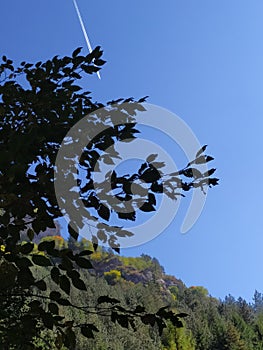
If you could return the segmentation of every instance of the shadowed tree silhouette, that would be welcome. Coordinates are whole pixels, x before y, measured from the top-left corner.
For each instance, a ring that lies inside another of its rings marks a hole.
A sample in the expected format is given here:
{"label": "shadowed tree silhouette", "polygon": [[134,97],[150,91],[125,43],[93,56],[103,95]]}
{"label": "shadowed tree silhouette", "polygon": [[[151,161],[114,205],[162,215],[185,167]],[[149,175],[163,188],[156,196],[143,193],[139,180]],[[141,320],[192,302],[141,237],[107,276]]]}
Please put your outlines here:
{"label": "shadowed tree silhouette", "polygon": [[[0,67],[1,80],[0,89],[0,241],[0,277],[1,281],[0,300],[1,307],[0,322],[1,341],[3,349],[34,349],[34,338],[41,338],[42,330],[50,330],[56,334],[55,346],[60,349],[64,346],[74,350],[76,340],[75,329],[80,329],[83,337],[92,338],[98,330],[88,317],[94,313],[101,314],[124,327],[134,327],[134,319],[139,319],[145,324],[158,327],[161,334],[167,319],[180,328],[182,324],[180,319],[184,314],[176,315],[165,307],[151,314],[141,307],[129,309],[119,305],[119,301],[108,296],[99,297],[97,304],[89,307],[75,304],[70,300],[70,294],[73,287],[85,292],[87,288],[77,269],[91,269],[92,265],[88,257],[93,251],[87,250],[76,252],[69,248],[58,249],[53,239],[34,244],[36,236],[55,226],[53,221],[63,215],[57,200],[74,203],[74,219],[69,226],[69,234],[76,240],[88,217],[90,222],[87,227],[93,229],[92,240],[94,250],[101,243],[106,243],[118,252],[120,248],[118,237],[131,236],[131,232],[106,223],[114,212],[122,220],[136,220],[136,206],[143,201],[139,208],[143,212],[155,211],[156,205],[156,194],[163,193],[175,200],[178,195],[176,189],[181,188],[184,192],[216,185],[219,180],[211,177],[215,169],[202,173],[197,169],[198,165],[211,161],[213,158],[204,154],[206,146],[197,152],[196,158],[176,174],[171,174],[162,179],[161,164],[156,162],[154,155],[150,155],[135,173],[122,176],[113,171],[100,183],[95,184],[93,178],[94,168],[99,158],[106,163],[113,162],[118,155],[114,150],[115,143],[135,139],[137,131],[134,116],[137,111],[143,111],[145,98],[135,101],[131,99],[111,101],[105,105],[92,101],[89,92],[83,90],[78,81],[86,74],[96,73],[104,63],[101,50],[98,46],[87,56],[81,56],[81,48],[76,49],[70,57],[55,57],[45,62],[29,63],[23,62],[15,68],[12,61],[3,55]],[[57,198],[54,186],[56,157],[64,138],[70,129],[87,115],[86,122],[91,129],[100,123],[106,129],[91,139],[87,139],[76,167],[73,161],[77,156],[73,146],[78,136],[68,143],[65,161],[66,167],[60,169],[61,183],[65,197]],[[78,308],[87,315],[87,320],[80,325],[63,317],[63,308]],[[118,203],[115,208],[108,209],[107,203],[109,194],[108,185],[110,181],[112,189],[118,189]],[[140,180],[147,184],[147,189],[137,184],[137,198],[132,198],[131,185],[136,180]],[[73,174],[77,176],[78,190],[71,188]],[[28,242],[21,242],[21,235],[26,232]],[[40,278],[39,270],[45,270],[47,275]],[[93,187],[101,189],[100,197]],[[107,152],[109,146],[113,147],[111,153]],[[84,202],[85,211],[79,209]],[[126,210],[120,210],[120,206],[126,206]],[[83,176],[78,172],[81,166]]]}

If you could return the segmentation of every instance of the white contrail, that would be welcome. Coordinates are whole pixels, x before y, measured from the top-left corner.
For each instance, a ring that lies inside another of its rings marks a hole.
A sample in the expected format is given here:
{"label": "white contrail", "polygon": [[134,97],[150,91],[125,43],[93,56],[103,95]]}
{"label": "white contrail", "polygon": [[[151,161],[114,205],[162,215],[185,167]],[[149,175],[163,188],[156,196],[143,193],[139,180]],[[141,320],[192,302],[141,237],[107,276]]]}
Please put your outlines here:
{"label": "white contrail", "polygon": [[[88,37],[87,32],[84,25],[79,9],[77,4],[76,0],[73,0],[74,5],[79,19],[80,23],[84,36],[85,39],[90,53],[92,52],[92,49],[90,41]],[[98,78],[101,79],[101,77],[99,71],[97,73]]]}

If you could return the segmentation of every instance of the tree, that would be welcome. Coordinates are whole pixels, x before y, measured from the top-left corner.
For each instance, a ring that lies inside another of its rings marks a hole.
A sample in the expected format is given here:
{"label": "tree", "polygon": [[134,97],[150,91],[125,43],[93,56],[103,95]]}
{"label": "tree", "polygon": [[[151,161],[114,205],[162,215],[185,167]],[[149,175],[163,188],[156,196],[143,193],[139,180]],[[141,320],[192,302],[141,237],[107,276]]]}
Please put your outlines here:
{"label": "tree", "polygon": [[[165,193],[168,187],[174,189],[173,198],[177,196],[176,190],[179,186],[183,191],[217,185],[218,179],[211,177],[215,169],[202,173],[197,169],[198,165],[214,159],[204,154],[206,146],[197,152],[196,158],[176,174],[171,174],[166,179],[162,179],[160,168],[162,164],[154,162],[154,156],[150,156],[142,164],[137,173],[121,176],[114,171],[106,176],[105,180],[98,184],[93,180],[94,168],[102,153],[104,163],[114,162],[114,158],[119,156],[114,150],[114,144],[118,141],[125,141],[135,139],[137,131],[134,116],[137,111],[143,111],[145,98],[135,101],[131,99],[111,101],[105,105],[92,101],[89,92],[85,91],[77,83],[84,75],[96,73],[104,63],[99,46],[86,56],[81,55],[81,48],[76,49],[70,57],[56,57],[47,61],[34,64],[23,62],[16,68],[11,60],[3,55],[0,67],[1,80],[0,91],[0,212],[0,278],[5,280],[6,288],[0,290],[1,309],[7,311],[9,307],[19,311],[7,325],[8,315],[1,313],[0,326],[3,348],[32,349],[33,337],[41,337],[42,330],[50,330],[56,334],[55,346],[59,349],[63,345],[73,350],[76,339],[75,330],[79,328],[83,336],[91,339],[98,330],[94,324],[87,321],[79,325],[70,320],[64,318],[61,309],[72,307],[78,308],[90,315],[95,312],[101,313],[101,304],[109,306],[107,316],[124,327],[133,326],[133,319],[138,318],[145,324],[158,326],[160,333],[165,326],[165,320],[169,320],[176,326],[181,326],[180,315],[176,315],[164,308],[154,313],[149,313],[143,308],[128,310],[120,307],[118,301],[107,296],[101,296],[96,305],[89,308],[73,304],[69,298],[72,288],[76,288],[85,292],[86,287],[77,269],[92,269],[89,259],[90,250],[74,253],[70,247],[59,249],[53,240],[42,241],[37,246],[37,252],[32,242],[35,236],[54,226],[54,220],[63,216],[58,201],[74,203],[74,219],[68,227],[70,235],[76,240],[87,218],[94,223],[89,226],[95,229],[92,239],[95,251],[99,243],[108,243],[114,250],[119,251],[118,237],[128,236],[132,233],[107,223],[114,211],[122,220],[136,220],[135,208],[139,201],[144,200],[140,210],[146,212],[155,211],[156,193]],[[92,114],[86,121],[91,129],[100,124],[106,129],[91,139],[87,139],[80,158],[75,166],[74,139],[66,145],[66,166],[60,169],[60,175],[56,173],[56,161],[59,149],[67,132],[79,121]],[[129,205],[129,210],[125,212],[108,208],[107,203],[108,193],[106,189],[109,181],[113,189],[119,189],[118,199],[121,205]],[[144,181],[148,186],[147,191],[138,184],[138,199],[131,198],[131,184],[136,180]],[[59,175],[66,196],[56,197],[54,181]],[[73,174],[78,176],[78,190],[74,191],[71,186]],[[48,273],[47,279],[39,277],[36,266]],[[85,204],[85,215],[79,213],[80,202]],[[22,244],[19,238],[26,233],[29,241]],[[100,188],[103,195],[99,197],[94,189],[95,185]],[[79,175],[78,168],[82,167],[83,178]],[[107,152],[108,146],[113,146],[113,152]],[[90,214],[89,209],[93,210],[94,215]],[[12,335],[13,343],[9,343]]]}
{"label": "tree", "polygon": [[223,347],[227,350],[243,350],[247,349],[246,345],[242,339],[241,340],[240,334],[234,325],[230,323],[228,323],[226,333],[225,347]]}

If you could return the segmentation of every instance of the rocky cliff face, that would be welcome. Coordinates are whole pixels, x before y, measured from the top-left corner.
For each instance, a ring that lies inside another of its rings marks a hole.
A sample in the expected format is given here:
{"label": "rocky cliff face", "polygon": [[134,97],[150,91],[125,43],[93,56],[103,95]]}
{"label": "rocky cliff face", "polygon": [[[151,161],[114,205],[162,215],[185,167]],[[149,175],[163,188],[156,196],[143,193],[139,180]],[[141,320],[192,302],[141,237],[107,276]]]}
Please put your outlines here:
{"label": "rocky cliff face", "polygon": [[[172,286],[184,287],[183,282],[175,277],[170,275],[166,275],[163,268],[159,263],[157,259],[149,259],[147,262],[143,257],[133,258],[125,258],[117,255],[104,253],[102,259],[92,259],[92,254],[91,257],[92,263],[94,267],[94,272],[96,275],[103,276],[105,272],[116,270],[121,272],[121,277],[127,281],[130,281],[136,284],[139,283],[146,284],[152,281],[157,281],[165,290]],[[135,263],[132,267],[132,263],[137,262],[137,268]],[[129,259],[132,259],[132,261],[129,265]]]}

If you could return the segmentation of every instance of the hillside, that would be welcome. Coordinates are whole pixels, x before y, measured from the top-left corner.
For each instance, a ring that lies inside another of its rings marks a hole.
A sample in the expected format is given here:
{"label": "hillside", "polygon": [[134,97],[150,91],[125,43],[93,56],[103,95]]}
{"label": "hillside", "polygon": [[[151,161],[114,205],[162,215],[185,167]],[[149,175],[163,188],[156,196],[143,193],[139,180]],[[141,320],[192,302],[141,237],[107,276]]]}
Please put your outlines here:
{"label": "hillside", "polygon": [[[76,328],[76,345],[73,350],[176,350],[263,350],[263,295],[256,290],[253,303],[249,304],[242,298],[236,299],[229,295],[223,300],[219,300],[210,296],[206,288],[202,286],[194,286],[188,287],[180,280],[173,276],[167,275],[157,259],[144,254],[139,257],[125,257],[112,251],[99,247],[94,252],[93,245],[88,241],[83,239],[77,242],[73,239],[65,240],[54,232],[50,236],[44,237],[42,241],[54,240],[56,248],[67,251],[69,247],[77,257],[81,251],[87,252],[92,265],[88,269],[78,268],[74,272],[79,282],[74,282],[69,294],[66,283],[59,284],[69,297],[69,303],[61,304],[55,308],[52,304],[52,309],[56,314],[63,315],[63,320],[67,321],[69,332],[73,325],[71,319],[76,325],[89,324],[94,327],[92,333],[84,335]],[[50,278],[50,268],[43,266],[33,267],[32,271],[37,274],[39,281],[39,288],[48,297],[51,290],[57,290],[56,278]],[[175,324],[167,320],[166,327],[160,333],[160,325],[150,319],[151,315],[162,309],[181,314],[183,327],[179,328]],[[35,349],[41,350],[56,349],[58,337],[49,326],[47,318],[46,328],[35,341]],[[112,307],[119,311],[124,310],[144,310],[146,316],[142,318],[134,317],[133,322],[127,322],[127,318],[114,316],[110,311]],[[2,313],[10,318],[9,312],[20,314],[26,304],[21,306],[2,302]],[[113,300],[112,305],[98,304],[98,300],[105,299]],[[42,255],[46,253],[37,251],[35,247],[33,253]],[[5,281],[1,282],[0,289],[4,289]],[[0,331],[0,345],[3,332],[4,327]],[[60,350],[67,350],[61,345]],[[41,292],[36,290],[35,296]],[[81,281],[86,287],[82,288]],[[17,349],[11,346],[10,350]]]}
{"label": "hillside", "polygon": [[[156,258],[145,255],[135,258],[125,257],[100,248],[90,256],[94,269],[82,276],[89,287],[86,297],[81,296],[82,302],[91,304],[101,295],[106,295],[119,299],[123,305],[130,306],[141,305],[151,312],[163,306],[168,306],[174,311],[187,313],[184,323],[184,327],[179,329],[170,324],[160,337],[157,329],[138,323],[135,331],[129,328],[122,327],[117,323],[113,326],[106,317],[94,316],[92,319],[101,331],[96,336],[94,340],[85,340],[81,338],[77,349],[112,350],[127,350],[131,349],[154,350],[158,349],[167,350],[263,350],[263,295],[256,291],[253,304],[249,304],[242,298],[236,299],[229,295],[223,301],[209,296],[207,289],[202,286],[192,286],[187,288],[183,282],[174,276],[166,275],[164,269]],[[83,240],[77,243],[69,242],[74,249],[92,249],[89,241]],[[79,299],[77,290],[75,295],[71,296],[73,300]]]}

